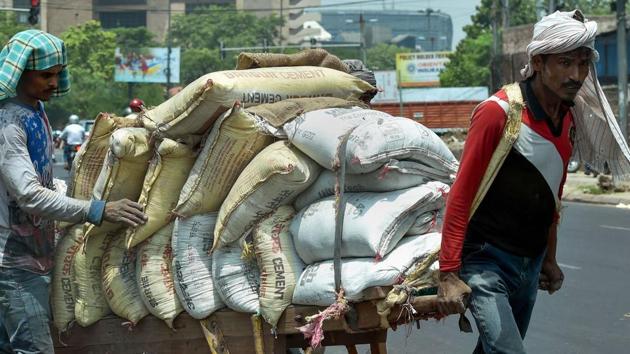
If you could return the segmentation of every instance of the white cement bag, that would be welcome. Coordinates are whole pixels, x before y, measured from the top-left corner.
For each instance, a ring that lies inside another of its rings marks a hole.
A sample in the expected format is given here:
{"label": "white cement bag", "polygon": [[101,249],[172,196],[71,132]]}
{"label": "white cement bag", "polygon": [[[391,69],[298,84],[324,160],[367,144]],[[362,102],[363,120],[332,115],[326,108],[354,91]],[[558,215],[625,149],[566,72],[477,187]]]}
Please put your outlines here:
{"label": "white cement bag", "polygon": [[290,122],[286,123],[283,128],[290,142],[322,166],[330,170],[335,170],[338,166],[336,159],[338,147],[344,135],[357,126],[371,122],[376,122],[380,120],[393,118],[388,114],[380,111],[365,109],[358,107],[350,108],[331,108],[308,112]]}
{"label": "white cement bag", "polygon": [[150,313],[162,320],[171,328],[173,328],[173,322],[179,313],[184,310],[178,299],[174,289],[173,277],[171,269],[172,259],[171,237],[173,230],[174,222],[171,222],[142,244],[137,251],[136,276],[141,298]]}
{"label": "white cement bag", "polygon": [[[423,184],[436,179],[428,177],[423,173],[421,164],[411,161],[402,161],[392,160],[376,171],[364,174],[347,174],[345,180],[345,192],[386,192],[404,189]],[[319,200],[335,194],[336,175],[334,171],[324,170],[310,187],[299,195],[294,203],[295,208],[299,210]]]}
{"label": "white cement bag", "polygon": [[254,246],[261,275],[260,286],[260,312],[263,318],[275,328],[278,321],[284,311],[291,303],[296,282],[305,267],[297,254],[289,230],[289,225],[295,213],[294,209],[290,206],[281,206],[269,216],[262,220],[252,231]]}
{"label": "white cement bag", "polygon": [[[379,193],[366,192],[345,194],[346,206],[342,237],[341,257],[375,257],[378,261],[392,250],[413,224],[419,214],[427,210],[434,210],[444,205],[445,196],[450,187],[440,182],[429,182],[423,185],[398,191]],[[298,254],[305,263],[309,264],[334,257],[335,210],[335,197],[333,196],[312,204],[299,212],[292,221],[290,228]]]}
{"label": "white cement bag", "polygon": [[431,211],[428,211],[421,214],[417,217],[413,224],[409,229],[405,235],[420,235],[425,234],[429,232],[434,231],[440,232],[441,228],[438,229],[438,218],[439,210],[435,210]]}
{"label": "white cement bag", "polygon": [[194,318],[203,319],[209,316],[217,310],[225,306],[219,295],[212,277],[212,258],[210,254],[213,244],[213,232],[216,222],[217,212],[197,215],[184,219],[176,218],[172,237],[173,261],[173,273],[176,293],[185,310]]}
{"label": "white cement bag", "polygon": [[234,184],[219,211],[217,224],[214,231],[215,241],[215,249],[231,243],[239,239],[247,233],[259,219],[270,213],[279,206],[291,204],[300,193],[310,186],[318,176],[321,168],[313,161],[294,147],[290,147],[286,141],[279,141],[268,146],[262,151],[247,165]]}
{"label": "white cement bag", "polygon": [[[368,288],[378,286],[390,286],[401,282],[406,271],[416,263],[429,254],[439,249],[441,241],[441,233],[432,233],[424,235],[405,237],[397,247],[380,262],[374,262],[373,258],[347,258],[342,260],[341,279],[346,298],[354,303],[362,300],[362,292]],[[332,305],[336,300],[334,281],[334,264],[332,260],[311,264],[304,271],[300,277],[294,292],[293,299],[293,304],[324,306]]]}
{"label": "white cement bag", "polygon": [[260,308],[259,301],[260,273],[255,261],[242,258],[242,247],[237,243],[215,250],[212,255],[212,265],[213,279],[218,289],[219,294],[224,303],[231,309],[238,312],[251,313],[258,313]]}
{"label": "white cement bag", "polygon": [[347,148],[347,173],[367,173],[375,170],[391,159],[418,161],[448,174],[456,174],[459,164],[446,144],[432,131],[421,124],[407,118],[393,117],[393,118],[365,124],[354,130],[349,140]]}
{"label": "white cement bag", "polygon": [[127,250],[124,238],[119,236],[113,236],[109,242],[102,259],[102,286],[105,293],[107,302],[114,313],[120,317],[127,319],[134,326],[143,318],[150,313],[140,298],[140,292],[137,286],[135,267],[136,250]]}
{"label": "white cement bag", "polygon": [[171,137],[182,136],[189,134],[202,134],[212,127],[215,120],[238,100],[245,107],[275,102],[291,98],[306,97],[334,97],[352,100],[369,100],[376,90],[373,86],[349,74],[337,70],[320,67],[300,66],[296,67],[282,67],[216,72],[202,76],[187,86],[179,93],[160,105],[142,114],[141,119],[148,130],[157,130]]}

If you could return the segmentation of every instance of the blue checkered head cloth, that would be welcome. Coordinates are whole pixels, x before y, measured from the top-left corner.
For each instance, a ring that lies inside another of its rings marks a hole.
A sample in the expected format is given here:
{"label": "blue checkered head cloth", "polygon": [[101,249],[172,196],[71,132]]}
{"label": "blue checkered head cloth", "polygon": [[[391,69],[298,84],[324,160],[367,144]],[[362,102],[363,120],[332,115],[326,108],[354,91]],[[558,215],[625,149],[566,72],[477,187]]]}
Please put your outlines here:
{"label": "blue checkered head cloth", "polygon": [[4,47],[0,53],[0,100],[17,96],[16,89],[22,73],[26,70],[45,70],[57,65],[62,65],[63,68],[59,75],[58,87],[52,96],[62,96],[69,92],[70,88],[69,74],[67,68],[67,58],[65,46],[62,40],[48,33],[38,30],[31,29],[20,32],[14,35]]}

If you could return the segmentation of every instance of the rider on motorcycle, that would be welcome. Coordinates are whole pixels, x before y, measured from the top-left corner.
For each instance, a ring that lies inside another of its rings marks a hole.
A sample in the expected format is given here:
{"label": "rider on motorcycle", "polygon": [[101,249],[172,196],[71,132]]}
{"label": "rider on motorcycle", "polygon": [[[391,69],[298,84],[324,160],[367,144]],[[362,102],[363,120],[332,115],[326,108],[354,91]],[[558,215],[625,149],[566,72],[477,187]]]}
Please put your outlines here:
{"label": "rider on motorcycle", "polygon": [[65,164],[64,169],[70,170],[75,155],[81,145],[82,145],[86,135],[84,127],[79,124],[79,117],[73,113],[68,120],[68,125],[66,126],[61,134],[60,138],[63,143]]}

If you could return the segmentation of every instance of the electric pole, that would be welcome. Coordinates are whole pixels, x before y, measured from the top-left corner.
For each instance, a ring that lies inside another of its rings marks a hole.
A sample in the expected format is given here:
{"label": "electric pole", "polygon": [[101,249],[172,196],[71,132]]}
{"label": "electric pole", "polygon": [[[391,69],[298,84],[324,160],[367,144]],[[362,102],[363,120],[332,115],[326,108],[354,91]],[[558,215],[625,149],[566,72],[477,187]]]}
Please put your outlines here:
{"label": "electric pole", "polygon": [[537,20],[543,19],[541,18],[545,16],[545,11],[544,2],[543,0],[536,0],[536,10]]}
{"label": "electric pole", "polygon": [[619,118],[619,124],[623,135],[626,140],[628,139],[627,130],[627,98],[628,82],[627,55],[626,50],[627,46],[626,37],[626,0],[616,0],[617,26],[617,44],[618,66],[618,92]]}
{"label": "electric pole", "polygon": [[165,96],[167,100],[169,97],[169,91],[171,87],[171,56],[172,46],[170,30],[171,28],[171,0],[168,0],[168,8],[167,31],[167,52],[166,75],[166,91]]}
{"label": "electric pole", "polygon": [[360,40],[362,55],[362,59],[364,64],[367,65],[366,41],[365,30],[365,20],[362,12],[359,17],[360,35]]}

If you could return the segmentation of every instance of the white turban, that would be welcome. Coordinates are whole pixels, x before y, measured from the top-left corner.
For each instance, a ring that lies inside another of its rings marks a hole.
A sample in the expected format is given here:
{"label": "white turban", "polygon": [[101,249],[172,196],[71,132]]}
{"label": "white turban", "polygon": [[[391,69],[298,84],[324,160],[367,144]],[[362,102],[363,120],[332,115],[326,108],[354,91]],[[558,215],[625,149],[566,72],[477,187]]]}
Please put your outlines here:
{"label": "white turban", "polygon": [[576,11],[568,12],[556,12],[543,18],[535,24],[531,43],[527,47],[529,63],[520,71],[524,78],[530,78],[534,72],[532,68],[531,61],[534,56],[540,54],[554,54],[568,52],[581,47],[587,47],[592,50],[591,63],[589,73],[574,101],[575,105],[572,109],[576,130],[574,153],[574,157],[588,163],[596,170],[603,172],[606,164],[610,170],[614,179],[625,179],[630,178],[630,150],[601,87],[597,79],[597,75],[594,63],[599,59],[599,55],[593,46],[597,32],[597,22],[587,20],[583,23],[573,18]]}

